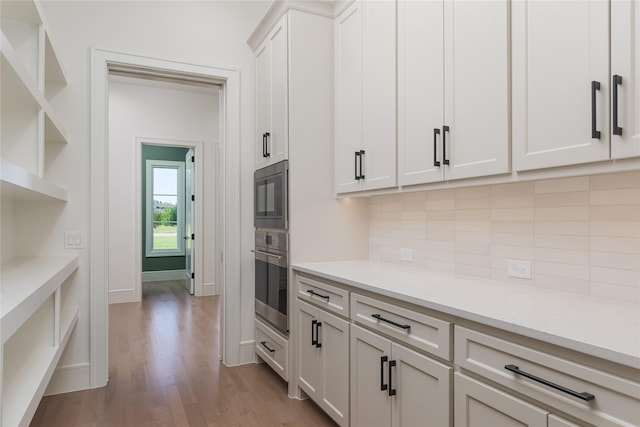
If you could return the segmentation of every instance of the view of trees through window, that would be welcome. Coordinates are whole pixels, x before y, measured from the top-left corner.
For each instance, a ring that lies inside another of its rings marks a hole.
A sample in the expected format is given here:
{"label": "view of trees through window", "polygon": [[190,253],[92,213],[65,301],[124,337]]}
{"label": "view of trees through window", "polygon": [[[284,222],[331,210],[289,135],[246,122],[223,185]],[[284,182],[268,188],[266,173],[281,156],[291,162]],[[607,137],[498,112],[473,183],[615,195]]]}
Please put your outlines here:
{"label": "view of trees through window", "polygon": [[178,185],[178,168],[153,166],[153,249],[178,249]]}

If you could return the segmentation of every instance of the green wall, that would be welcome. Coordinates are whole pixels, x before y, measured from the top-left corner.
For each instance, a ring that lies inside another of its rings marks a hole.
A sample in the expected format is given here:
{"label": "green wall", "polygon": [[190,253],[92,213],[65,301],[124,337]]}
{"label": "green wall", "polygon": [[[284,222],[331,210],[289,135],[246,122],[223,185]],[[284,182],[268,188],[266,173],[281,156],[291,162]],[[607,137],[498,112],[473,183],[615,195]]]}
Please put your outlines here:
{"label": "green wall", "polygon": [[180,147],[171,147],[148,145],[142,144],[142,221],[143,225],[142,230],[142,272],[154,271],[175,270],[181,270],[185,268],[185,256],[158,257],[151,257],[147,258],[145,255],[146,237],[146,160],[161,160],[184,161],[188,149]]}

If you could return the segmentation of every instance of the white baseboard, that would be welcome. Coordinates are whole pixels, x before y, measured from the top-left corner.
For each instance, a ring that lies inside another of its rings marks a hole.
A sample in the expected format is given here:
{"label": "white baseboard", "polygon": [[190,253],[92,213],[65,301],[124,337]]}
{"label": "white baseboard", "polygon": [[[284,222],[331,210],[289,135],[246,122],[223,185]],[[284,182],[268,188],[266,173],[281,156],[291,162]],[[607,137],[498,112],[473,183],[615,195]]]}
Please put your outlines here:
{"label": "white baseboard", "polygon": [[240,341],[240,358],[239,364],[244,364],[255,363],[256,361],[255,344],[255,340],[246,341]]}
{"label": "white baseboard", "polygon": [[135,302],[135,289],[124,289],[122,290],[109,290],[109,304],[120,303]]}
{"label": "white baseboard", "polygon": [[44,395],[52,395],[88,389],[90,388],[90,363],[83,363],[81,364],[69,365],[56,368],[46,389]]}
{"label": "white baseboard", "polygon": [[156,281],[181,280],[186,278],[186,272],[183,268],[183,270],[174,270],[156,271],[142,272],[142,282]]}
{"label": "white baseboard", "polygon": [[218,295],[217,287],[216,287],[214,283],[203,283],[202,286],[202,295],[205,296],[211,296]]}

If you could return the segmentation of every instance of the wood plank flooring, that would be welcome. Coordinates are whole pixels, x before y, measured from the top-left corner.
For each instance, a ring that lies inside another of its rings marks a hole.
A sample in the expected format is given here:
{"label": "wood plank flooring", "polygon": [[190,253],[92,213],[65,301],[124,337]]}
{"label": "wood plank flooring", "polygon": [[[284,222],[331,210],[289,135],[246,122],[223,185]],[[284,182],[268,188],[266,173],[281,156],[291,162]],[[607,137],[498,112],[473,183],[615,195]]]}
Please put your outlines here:
{"label": "wood plank flooring", "polygon": [[105,426],[109,427],[132,426],[332,426],[332,420],[310,401],[300,401],[288,398],[286,383],[265,364],[227,368],[219,360],[219,297],[191,297],[184,289],[182,281],[165,282],[145,283],[143,290],[143,302],[110,305],[109,368],[109,384],[102,388],[45,397],[40,404],[31,425],[44,427]]}

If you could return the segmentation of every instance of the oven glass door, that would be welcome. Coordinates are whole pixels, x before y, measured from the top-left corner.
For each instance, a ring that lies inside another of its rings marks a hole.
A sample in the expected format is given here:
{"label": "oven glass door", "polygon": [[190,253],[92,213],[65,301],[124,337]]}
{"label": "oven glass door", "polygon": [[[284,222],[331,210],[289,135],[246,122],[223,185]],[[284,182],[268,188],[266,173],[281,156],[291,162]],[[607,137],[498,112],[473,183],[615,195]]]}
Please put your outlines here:
{"label": "oven glass door", "polygon": [[284,225],[285,207],[284,193],[285,185],[285,176],[282,172],[262,178],[256,179],[255,184],[255,198],[254,202],[255,208],[255,218],[257,222],[266,220],[273,221],[281,221]]}
{"label": "oven glass door", "polygon": [[287,266],[286,256],[282,254],[277,254],[273,256],[255,253],[255,286],[256,312],[283,332],[288,333],[288,328],[287,315],[288,311],[287,292],[288,285]]}

